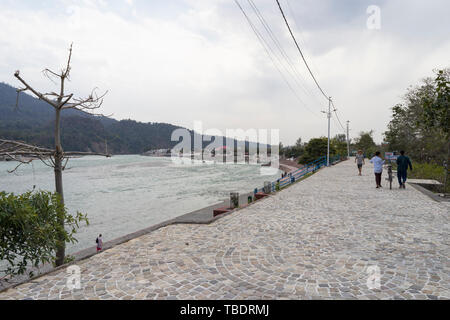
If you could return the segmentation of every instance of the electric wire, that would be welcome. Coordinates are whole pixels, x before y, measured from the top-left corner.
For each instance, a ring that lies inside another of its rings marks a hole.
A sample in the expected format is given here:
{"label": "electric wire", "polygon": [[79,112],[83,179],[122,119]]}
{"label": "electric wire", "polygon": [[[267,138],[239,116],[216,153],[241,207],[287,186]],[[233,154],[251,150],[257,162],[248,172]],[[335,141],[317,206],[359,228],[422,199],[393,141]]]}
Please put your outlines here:
{"label": "electric wire", "polygon": [[[315,74],[319,74],[318,69],[314,62],[314,60],[308,58],[307,49],[308,49],[306,43],[307,43],[306,39],[302,36],[302,29],[298,21],[298,19],[294,12],[294,11],[291,5],[290,0],[286,0],[287,5],[289,9],[290,14],[294,23],[295,28],[298,30],[298,35],[300,39],[300,44],[303,44],[303,52],[305,56],[312,65],[311,68]],[[316,100],[318,99],[317,95],[314,95],[314,96]],[[315,93],[320,95],[321,94],[315,91],[314,90]]]}
{"label": "electric wire", "polygon": [[[299,45],[293,33],[285,15],[280,3],[279,0],[276,0],[277,4],[282,15],[286,25],[293,40],[302,58],[302,59],[315,83],[324,97],[332,103],[335,115],[338,122],[344,133],[346,132],[344,127],[341,122],[338,115],[337,110],[334,105],[334,103],[332,99],[327,95],[325,93],[321,86],[319,84],[316,78],[311,70]],[[290,5],[288,1],[288,5],[292,13],[292,8],[290,8]]]}
{"label": "electric wire", "polygon": [[309,66],[301,49],[291,29],[283,10],[279,1],[280,0],[276,0],[277,3],[286,25],[293,40],[302,58],[302,59],[306,66],[308,70],[316,85],[325,98],[328,100],[330,99],[328,95],[327,95],[319,84]]}
{"label": "electric wire", "polygon": [[293,78],[297,85],[303,90],[305,94],[309,95],[314,98],[317,99],[315,95],[311,93],[311,92],[303,83],[305,80],[301,75],[297,69],[287,53],[286,53],[272,29],[265,19],[256,5],[252,0],[246,0],[252,8],[261,23],[272,41],[276,44],[275,45],[281,54],[282,58],[286,61],[293,73],[288,72]]}
{"label": "electric wire", "polygon": [[312,113],[314,116],[319,117],[316,113],[307,107],[305,103],[301,98],[296,92],[287,79],[276,63],[270,52],[276,57],[277,57],[262,35],[260,33],[238,1],[239,0],[234,0],[234,1],[246,19],[247,23],[248,23],[258,39],[263,48],[275,67],[282,77],[284,81],[288,87],[299,101],[305,109]]}
{"label": "electric wire", "polygon": [[344,132],[345,134],[346,130],[342,124],[339,118],[337,111],[338,111],[335,106],[333,100],[331,100],[332,105],[334,110],[333,110],[336,116],[337,120],[338,121],[340,126]]}

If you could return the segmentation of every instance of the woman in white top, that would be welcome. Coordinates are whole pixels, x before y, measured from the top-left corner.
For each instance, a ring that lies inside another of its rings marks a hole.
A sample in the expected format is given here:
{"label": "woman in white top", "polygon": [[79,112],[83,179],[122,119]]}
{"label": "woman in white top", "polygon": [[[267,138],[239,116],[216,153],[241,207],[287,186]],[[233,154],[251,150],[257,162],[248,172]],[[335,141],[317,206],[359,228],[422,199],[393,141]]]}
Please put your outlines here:
{"label": "woman in white top", "polygon": [[382,188],[381,183],[381,179],[383,167],[383,164],[386,162],[380,156],[381,154],[378,150],[375,155],[370,161],[370,162],[374,164],[374,170],[376,183],[377,187],[375,188]]}

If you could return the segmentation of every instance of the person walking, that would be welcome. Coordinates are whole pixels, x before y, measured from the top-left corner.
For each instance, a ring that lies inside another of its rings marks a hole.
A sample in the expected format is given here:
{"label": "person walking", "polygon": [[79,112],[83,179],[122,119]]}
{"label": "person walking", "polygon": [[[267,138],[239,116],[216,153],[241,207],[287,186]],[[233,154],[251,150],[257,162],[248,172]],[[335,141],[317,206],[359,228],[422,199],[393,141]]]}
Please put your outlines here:
{"label": "person walking", "polygon": [[101,251],[103,247],[103,243],[102,234],[99,234],[99,235],[96,240],[97,246],[97,253]]}
{"label": "person walking", "polygon": [[355,157],[355,163],[357,163],[357,165],[359,172],[359,176],[362,176],[362,166],[365,164],[364,155],[362,151],[363,150],[359,150]]}
{"label": "person walking", "polygon": [[383,165],[385,162],[380,156],[381,155],[380,151],[377,151],[375,155],[370,161],[370,162],[374,164],[374,171],[376,183],[376,188],[382,188],[381,183],[381,179],[382,175]]}
{"label": "person walking", "polygon": [[407,178],[407,174],[408,166],[412,172],[412,170],[413,170],[411,161],[410,161],[409,157],[405,156],[405,151],[401,150],[403,151],[400,151],[400,155],[397,159],[396,161],[397,165],[397,175],[399,184],[399,188],[401,188],[405,189],[405,185]]}

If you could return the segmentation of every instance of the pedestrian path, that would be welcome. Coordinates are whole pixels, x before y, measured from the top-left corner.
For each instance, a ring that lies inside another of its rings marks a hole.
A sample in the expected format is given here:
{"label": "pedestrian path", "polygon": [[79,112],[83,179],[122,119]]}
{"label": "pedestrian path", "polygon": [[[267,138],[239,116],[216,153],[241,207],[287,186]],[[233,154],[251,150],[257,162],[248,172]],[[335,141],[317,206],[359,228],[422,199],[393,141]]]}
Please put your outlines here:
{"label": "pedestrian path", "polygon": [[384,189],[376,189],[373,174],[369,165],[364,166],[362,177],[358,176],[356,165],[350,160],[329,168],[324,168],[312,176],[268,198],[207,225],[186,224],[168,226],[125,243],[78,263],[81,273],[81,289],[69,290],[67,286],[68,273],[65,268],[1,293],[0,299],[450,299],[450,279],[449,202],[436,202],[409,186],[404,190],[389,190],[383,177]]}

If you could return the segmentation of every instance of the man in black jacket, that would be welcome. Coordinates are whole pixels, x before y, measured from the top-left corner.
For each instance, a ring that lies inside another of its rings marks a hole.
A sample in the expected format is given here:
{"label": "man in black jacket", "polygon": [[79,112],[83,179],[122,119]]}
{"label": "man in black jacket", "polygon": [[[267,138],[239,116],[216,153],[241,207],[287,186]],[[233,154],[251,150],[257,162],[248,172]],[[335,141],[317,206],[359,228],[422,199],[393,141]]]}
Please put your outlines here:
{"label": "man in black jacket", "polygon": [[396,164],[397,162],[397,174],[400,187],[401,188],[405,189],[405,183],[407,179],[407,173],[408,167],[409,165],[410,170],[413,170],[411,161],[410,161],[409,157],[405,156],[405,151],[400,151],[400,155],[397,159]]}

